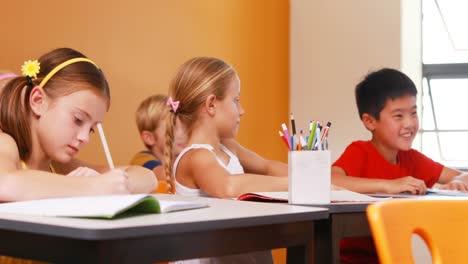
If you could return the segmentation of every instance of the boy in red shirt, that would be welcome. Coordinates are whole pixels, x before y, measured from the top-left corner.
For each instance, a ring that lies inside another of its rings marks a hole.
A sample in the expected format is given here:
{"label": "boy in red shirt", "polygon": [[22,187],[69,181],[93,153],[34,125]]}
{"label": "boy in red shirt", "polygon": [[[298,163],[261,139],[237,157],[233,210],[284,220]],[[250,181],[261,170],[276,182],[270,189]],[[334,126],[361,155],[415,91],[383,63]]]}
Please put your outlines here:
{"label": "boy in red shirt", "polygon": [[[441,183],[440,189],[453,189],[468,192],[468,174],[446,167],[439,163],[432,160],[421,153],[411,148],[412,143],[419,128],[416,101],[417,90],[414,84],[408,76],[396,70],[387,68],[370,73],[356,87],[355,93],[357,105],[360,117],[365,127],[372,133],[371,141],[356,141],[350,144],[341,156],[332,166],[332,183],[350,190],[363,193],[382,193],[397,194],[403,192],[408,192],[414,194],[423,194],[437,182]],[[377,257],[371,237],[367,238],[347,239],[341,240],[341,262],[346,263],[378,263]]]}

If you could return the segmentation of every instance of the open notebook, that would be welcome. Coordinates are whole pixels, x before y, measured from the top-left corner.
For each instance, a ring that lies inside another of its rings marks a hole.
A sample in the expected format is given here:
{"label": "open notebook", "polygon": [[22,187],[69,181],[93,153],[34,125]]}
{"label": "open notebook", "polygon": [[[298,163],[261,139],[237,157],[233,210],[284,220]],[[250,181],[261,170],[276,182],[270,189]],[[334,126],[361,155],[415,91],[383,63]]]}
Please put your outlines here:
{"label": "open notebook", "polygon": [[36,215],[45,216],[70,217],[105,218],[110,219],[122,214],[155,213],[165,213],[169,212],[207,207],[209,206],[206,202],[190,201],[181,201],[159,200],[155,197],[147,194],[132,194],[130,195],[90,196],[80,197],[57,198],[15,202],[5,203],[0,204],[0,213]]}
{"label": "open notebook", "polygon": [[468,193],[456,190],[449,190],[437,189],[433,188],[431,189],[427,189],[426,194],[428,195],[432,195],[449,196],[468,196]]}
{"label": "open notebook", "polygon": [[[354,192],[347,190],[332,190],[331,193],[331,203],[348,202],[375,202],[380,201],[387,200],[390,198],[383,198],[373,197],[366,195]],[[241,195],[236,199],[241,200],[248,201],[271,202],[280,202],[284,203],[288,202],[288,192],[254,192],[252,193],[246,193]]]}
{"label": "open notebook", "polygon": [[429,199],[433,197],[448,196],[464,197],[468,197],[468,193],[456,190],[447,190],[432,188],[428,188],[426,191],[425,195],[413,194],[408,193],[390,194],[380,193],[376,193],[366,194],[373,197],[383,197],[402,198],[419,198],[424,197]]}

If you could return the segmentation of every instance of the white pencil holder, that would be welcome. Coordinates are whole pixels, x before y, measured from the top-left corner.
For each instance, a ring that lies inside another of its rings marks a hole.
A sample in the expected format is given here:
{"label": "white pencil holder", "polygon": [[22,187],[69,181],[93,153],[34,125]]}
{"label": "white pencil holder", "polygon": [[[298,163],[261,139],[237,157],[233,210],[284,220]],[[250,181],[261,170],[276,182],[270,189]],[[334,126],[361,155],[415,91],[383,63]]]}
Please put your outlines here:
{"label": "white pencil holder", "polygon": [[331,191],[331,174],[330,151],[324,150],[326,151],[290,151],[288,154],[288,167],[289,189],[289,204],[325,204],[330,203]]}

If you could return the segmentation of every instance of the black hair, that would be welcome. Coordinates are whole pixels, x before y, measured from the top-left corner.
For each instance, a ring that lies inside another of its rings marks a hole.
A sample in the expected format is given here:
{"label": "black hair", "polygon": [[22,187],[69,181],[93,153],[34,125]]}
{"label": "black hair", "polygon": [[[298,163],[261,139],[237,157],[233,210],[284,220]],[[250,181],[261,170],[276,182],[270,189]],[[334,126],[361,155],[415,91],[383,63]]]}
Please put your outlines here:
{"label": "black hair", "polygon": [[387,68],[383,68],[383,69],[369,73],[355,88],[355,96],[360,118],[366,113],[372,116],[379,121],[380,113],[385,106],[388,99],[393,99],[408,95],[416,96],[417,92],[416,86],[408,76],[398,70]]}

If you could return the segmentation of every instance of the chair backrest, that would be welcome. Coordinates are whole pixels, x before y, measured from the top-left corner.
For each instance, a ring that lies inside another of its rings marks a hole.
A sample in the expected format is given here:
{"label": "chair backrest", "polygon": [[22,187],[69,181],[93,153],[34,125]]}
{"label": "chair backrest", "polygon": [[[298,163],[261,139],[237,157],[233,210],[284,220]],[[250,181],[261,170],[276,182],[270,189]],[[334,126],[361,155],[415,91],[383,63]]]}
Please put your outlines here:
{"label": "chair backrest", "polygon": [[447,264],[462,263],[468,263],[468,200],[393,200],[370,205],[367,210],[367,215],[381,264],[400,263],[414,263],[412,251],[412,235],[417,234],[425,241],[431,254],[433,263],[438,264],[443,263]]}

